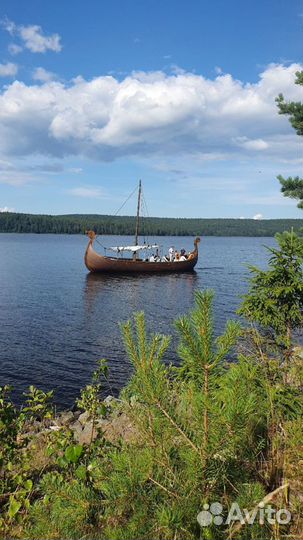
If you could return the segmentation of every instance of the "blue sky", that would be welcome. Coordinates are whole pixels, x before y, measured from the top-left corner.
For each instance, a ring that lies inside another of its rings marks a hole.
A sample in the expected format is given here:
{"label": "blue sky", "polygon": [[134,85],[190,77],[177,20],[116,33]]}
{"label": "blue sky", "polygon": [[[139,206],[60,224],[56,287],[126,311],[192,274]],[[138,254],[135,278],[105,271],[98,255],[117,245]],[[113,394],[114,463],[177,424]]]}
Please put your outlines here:
{"label": "blue sky", "polygon": [[[303,217],[294,202],[282,197],[275,175],[300,175],[302,163],[299,141],[285,117],[277,115],[274,98],[281,91],[290,99],[300,99],[300,88],[294,85],[294,72],[301,68],[303,8],[300,1],[268,0],[245,2],[239,0],[185,1],[162,0],[62,1],[29,0],[25,2],[5,0],[1,4],[0,53],[0,209],[39,213],[114,213],[141,177],[150,215],[193,217]],[[125,213],[133,213],[136,204],[132,200],[125,208]]]}

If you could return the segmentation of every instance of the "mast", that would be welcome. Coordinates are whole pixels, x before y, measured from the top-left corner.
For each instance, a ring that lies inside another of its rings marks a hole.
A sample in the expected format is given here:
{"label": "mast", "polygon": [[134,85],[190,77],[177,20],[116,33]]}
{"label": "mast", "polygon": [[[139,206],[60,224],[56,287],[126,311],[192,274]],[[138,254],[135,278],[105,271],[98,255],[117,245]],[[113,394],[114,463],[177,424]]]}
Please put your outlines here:
{"label": "mast", "polygon": [[139,182],[138,196],[137,211],[136,223],[135,236],[135,243],[136,247],[138,245],[139,227],[140,210],[141,196],[142,187],[141,186],[141,179]]}

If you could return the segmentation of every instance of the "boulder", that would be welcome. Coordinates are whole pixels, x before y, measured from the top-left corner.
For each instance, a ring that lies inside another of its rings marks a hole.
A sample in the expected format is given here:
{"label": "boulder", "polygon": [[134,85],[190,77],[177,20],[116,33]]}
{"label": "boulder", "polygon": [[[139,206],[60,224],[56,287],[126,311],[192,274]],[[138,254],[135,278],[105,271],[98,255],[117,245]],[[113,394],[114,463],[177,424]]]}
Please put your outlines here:
{"label": "boulder", "polygon": [[116,417],[111,419],[103,424],[102,429],[105,437],[108,441],[112,442],[116,442],[122,438],[125,442],[130,443],[134,442],[138,440],[139,435],[137,430],[130,420],[128,416],[124,413]]}
{"label": "boulder", "polygon": [[93,422],[92,421],[88,422],[87,422],[82,430],[79,434],[78,442],[82,445],[86,445],[90,444],[91,441],[96,439],[98,432],[96,426],[95,426],[93,430]]}
{"label": "boulder", "polygon": [[74,415],[72,411],[64,411],[59,415],[57,419],[57,423],[62,426],[66,426],[70,424],[74,419]]}
{"label": "boulder", "polygon": [[89,420],[90,416],[88,412],[86,411],[84,412],[83,413],[79,415],[78,420],[82,425],[85,425]]}
{"label": "boulder", "polygon": [[75,440],[78,441],[79,441],[79,439],[83,430],[83,427],[81,423],[77,420],[74,423],[70,424],[69,428],[73,431]]}

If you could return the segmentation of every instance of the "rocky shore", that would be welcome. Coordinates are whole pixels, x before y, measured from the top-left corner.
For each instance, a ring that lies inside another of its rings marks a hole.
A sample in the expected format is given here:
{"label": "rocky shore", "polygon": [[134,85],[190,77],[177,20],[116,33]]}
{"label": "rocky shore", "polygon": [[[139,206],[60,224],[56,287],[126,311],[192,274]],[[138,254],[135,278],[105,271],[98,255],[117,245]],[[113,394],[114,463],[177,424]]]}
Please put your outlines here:
{"label": "rocky shore", "polygon": [[106,408],[106,412],[99,416],[93,419],[88,412],[84,412],[78,409],[62,411],[50,419],[41,421],[36,420],[29,423],[26,427],[22,436],[28,438],[36,444],[38,439],[43,439],[52,432],[63,430],[67,430],[71,432],[75,443],[83,445],[89,445],[100,433],[107,440],[114,443],[120,439],[130,443],[137,439],[138,435],[134,426],[127,415],[123,410],[122,401],[110,395],[108,395],[103,402]]}

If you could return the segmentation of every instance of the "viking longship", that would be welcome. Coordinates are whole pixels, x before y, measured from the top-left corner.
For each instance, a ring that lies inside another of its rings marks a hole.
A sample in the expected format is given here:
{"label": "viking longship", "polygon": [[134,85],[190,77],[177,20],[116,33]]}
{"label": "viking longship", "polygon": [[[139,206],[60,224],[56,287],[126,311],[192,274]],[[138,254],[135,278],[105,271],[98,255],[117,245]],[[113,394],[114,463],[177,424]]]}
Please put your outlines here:
{"label": "viking longship", "polygon": [[[140,214],[142,186],[139,181],[137,212],[134,245],[109,247],[105,249],[112,251],[117,256],[100,255],[95,251],[94,246],[97,236],[95,232],[91,230],[86,232],[89,238],[89,242],[85,254],[84,261],[86,266],[90,272],[113,273],[156,273],[179,272],[185,272],[192,271],[197,263],[198,259],[198,246],[200,238],[194,240],[194,250],[188,254],[186,260],[178,260],[170,261],[161,259],[161,261],[152,261],[145,254],[152,250],[158,250],[160,246],[156,244],[139,244],[139,236]],[[125,252],[131,255],[127,257],[124,257]]]}

